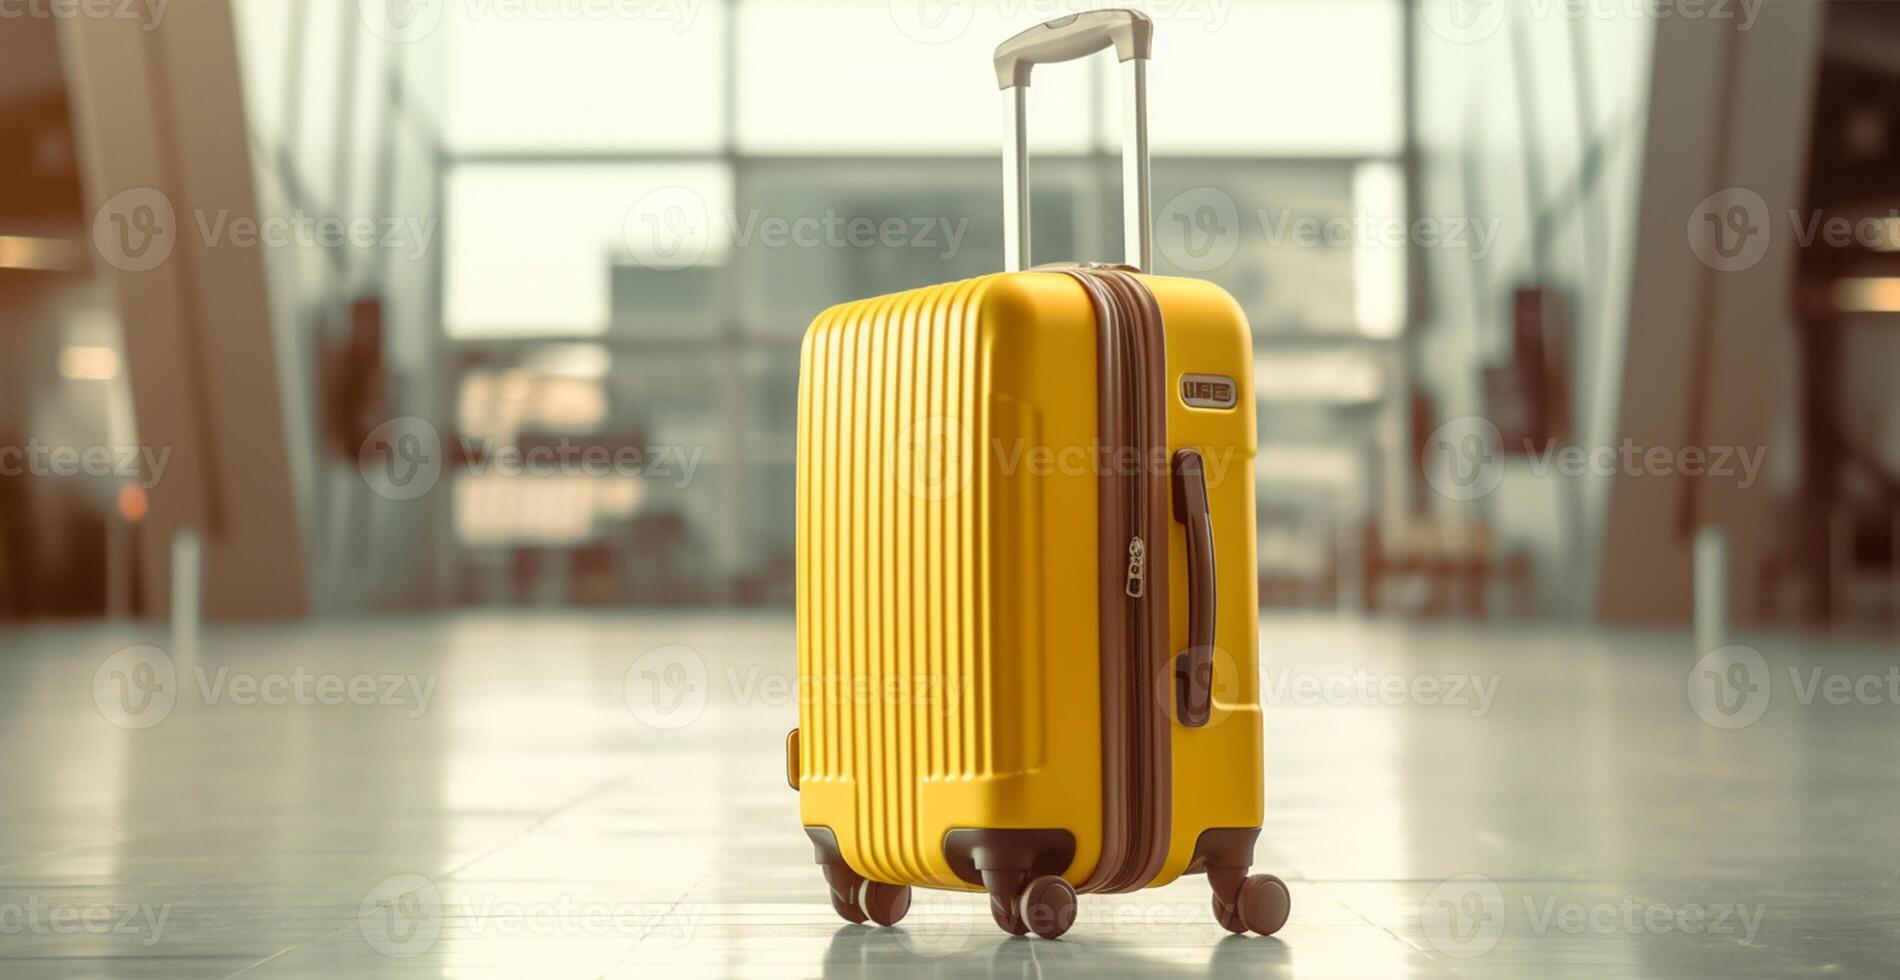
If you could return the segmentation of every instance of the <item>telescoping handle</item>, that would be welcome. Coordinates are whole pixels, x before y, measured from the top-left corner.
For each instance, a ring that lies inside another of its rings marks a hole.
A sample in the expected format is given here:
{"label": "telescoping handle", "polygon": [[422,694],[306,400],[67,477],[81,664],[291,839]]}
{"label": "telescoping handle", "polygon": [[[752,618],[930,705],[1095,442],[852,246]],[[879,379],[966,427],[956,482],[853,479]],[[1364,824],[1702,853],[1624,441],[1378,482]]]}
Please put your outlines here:
{"label": "telescoping handle", "polygon": [[1005,250],[1005,271],[1022,271],[1029,266],[1031,233],[1026,109],[1028,88],[1034,66],[1075,60],[1112,47],[1117,52],[1123,80],[1123,175],[1125,263],[1145,272],[1151,269],[1151,193],[1147,117],[1147,66],[1152,57],[1153,21],[1143,13],[1128,9],[1107,9],[1058,18],[1018,34],[996,48],[995,63],[1004,108]]}

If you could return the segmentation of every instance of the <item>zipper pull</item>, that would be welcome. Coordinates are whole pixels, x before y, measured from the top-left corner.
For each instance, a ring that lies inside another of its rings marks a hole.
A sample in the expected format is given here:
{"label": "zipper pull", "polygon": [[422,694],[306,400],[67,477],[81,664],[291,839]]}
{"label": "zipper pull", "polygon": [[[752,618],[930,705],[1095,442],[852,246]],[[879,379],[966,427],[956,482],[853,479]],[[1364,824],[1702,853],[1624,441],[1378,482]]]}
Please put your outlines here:
{"label": "zipper pull", "polygon": [[1128,549],[1128,561],[1125,594],[1133,598],[1140,598],[1145,594],[1146,558],[1145,542],[1138,536],[1131,539]]}

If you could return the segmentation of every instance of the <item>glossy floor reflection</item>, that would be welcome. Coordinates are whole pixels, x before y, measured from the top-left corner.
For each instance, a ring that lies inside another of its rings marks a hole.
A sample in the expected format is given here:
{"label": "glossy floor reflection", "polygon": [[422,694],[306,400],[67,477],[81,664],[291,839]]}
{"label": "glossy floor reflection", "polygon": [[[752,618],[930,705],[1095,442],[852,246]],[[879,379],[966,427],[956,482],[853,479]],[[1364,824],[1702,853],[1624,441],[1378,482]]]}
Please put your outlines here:
{"label": "glossy floor reflection", "polygon": [[1085,896],[1080,924],[1059,944],[1001,937],[978,899],[924,892],[898,930],[843,926],[830,911],[783,776],[780,740],[795,720],[789,619],[777,615],[487,614],[210,631],[196,655],[137,646],[163,637],[134,629],[56,628],[0,633],[0,976],[953,977],[1453,976],[1892,977],[1900,970],[1900,693],[1891,646],[1755,637],[1750,655],[1700,665],[1681,634],[1364,624],[1325,618],[1269,619],[1263,633],[1270,805],[1256,866],[1292,883],[1294,915],[1277,939],[1229,939],[1212,923],[1201,879],[1130,897]]}

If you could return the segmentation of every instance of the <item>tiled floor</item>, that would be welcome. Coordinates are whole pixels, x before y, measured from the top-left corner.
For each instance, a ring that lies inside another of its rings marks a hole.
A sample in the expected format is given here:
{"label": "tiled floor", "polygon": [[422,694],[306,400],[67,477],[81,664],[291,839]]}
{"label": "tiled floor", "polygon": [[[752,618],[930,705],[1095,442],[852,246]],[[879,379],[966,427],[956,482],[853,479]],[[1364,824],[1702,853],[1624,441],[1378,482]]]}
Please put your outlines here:
{"label": "tiled floor", "polygon": [[[783,777],[780,740],[795,718],[789,621],[777,615],[476,615],[211,631],[197,655],[138,648],[164,638],[132,629],[76,627],[0,633],[0,976],[986,977],[1435,976],[1899,977],[1900,965],[1900,687],[1893,644],[1753,639],[1762,657],[1699,665],[1683,635],[1360,624],[1325,618],[1270,620],[1265,629],[1269,812],[1257,863],[1293,884],[1294,915],[1277,939],[1225,938],[1210,918],[1202,879],[1131,897],[1085,896],[1081,924],[1061,943],[1002,937],[977,899],[924,893],[897,930],[845,926],[833,917]],[[1718,705],[1691,698],[1703,683],[1734,683]]]}

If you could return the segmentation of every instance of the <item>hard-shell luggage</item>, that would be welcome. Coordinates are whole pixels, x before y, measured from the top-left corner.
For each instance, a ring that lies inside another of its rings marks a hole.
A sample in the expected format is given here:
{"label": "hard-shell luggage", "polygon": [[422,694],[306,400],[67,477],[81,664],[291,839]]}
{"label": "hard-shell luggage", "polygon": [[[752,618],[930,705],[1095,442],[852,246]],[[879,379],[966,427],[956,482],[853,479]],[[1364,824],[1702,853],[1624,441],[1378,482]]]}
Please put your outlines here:
{"label": "hard-shell luggage", "polygon": [[[907,911],[911,886],[986,891],[1002,929],[1056,938],[1075,921],[1077,892],[1126,892],[1206,873],[1218,922],[1233,932],[1273,933],[1285,922],[1290,897],[1278,877],[1248,874],[1263,817],[1263,777],[1257,653],[1254,469],[1256,426],[1250,327],[1234,299],[1210,282],[1143,274],[1150,267],[1146,79],[1154,25],[1142,14],[1114,9],[1061,18],[1005,41],[995,57],[1009,131],[1005,159],[1008,272],[838,306],[818,316],[803,340],[798,426],[797,565],[800,725],[787,740],[787,769],[837,913],[851,921],[893,924]],[[1079,58],[1112,47],[1124,66],[1127,265],[1023,269],[1029,253],[1025,95],[1033,66]]]}

